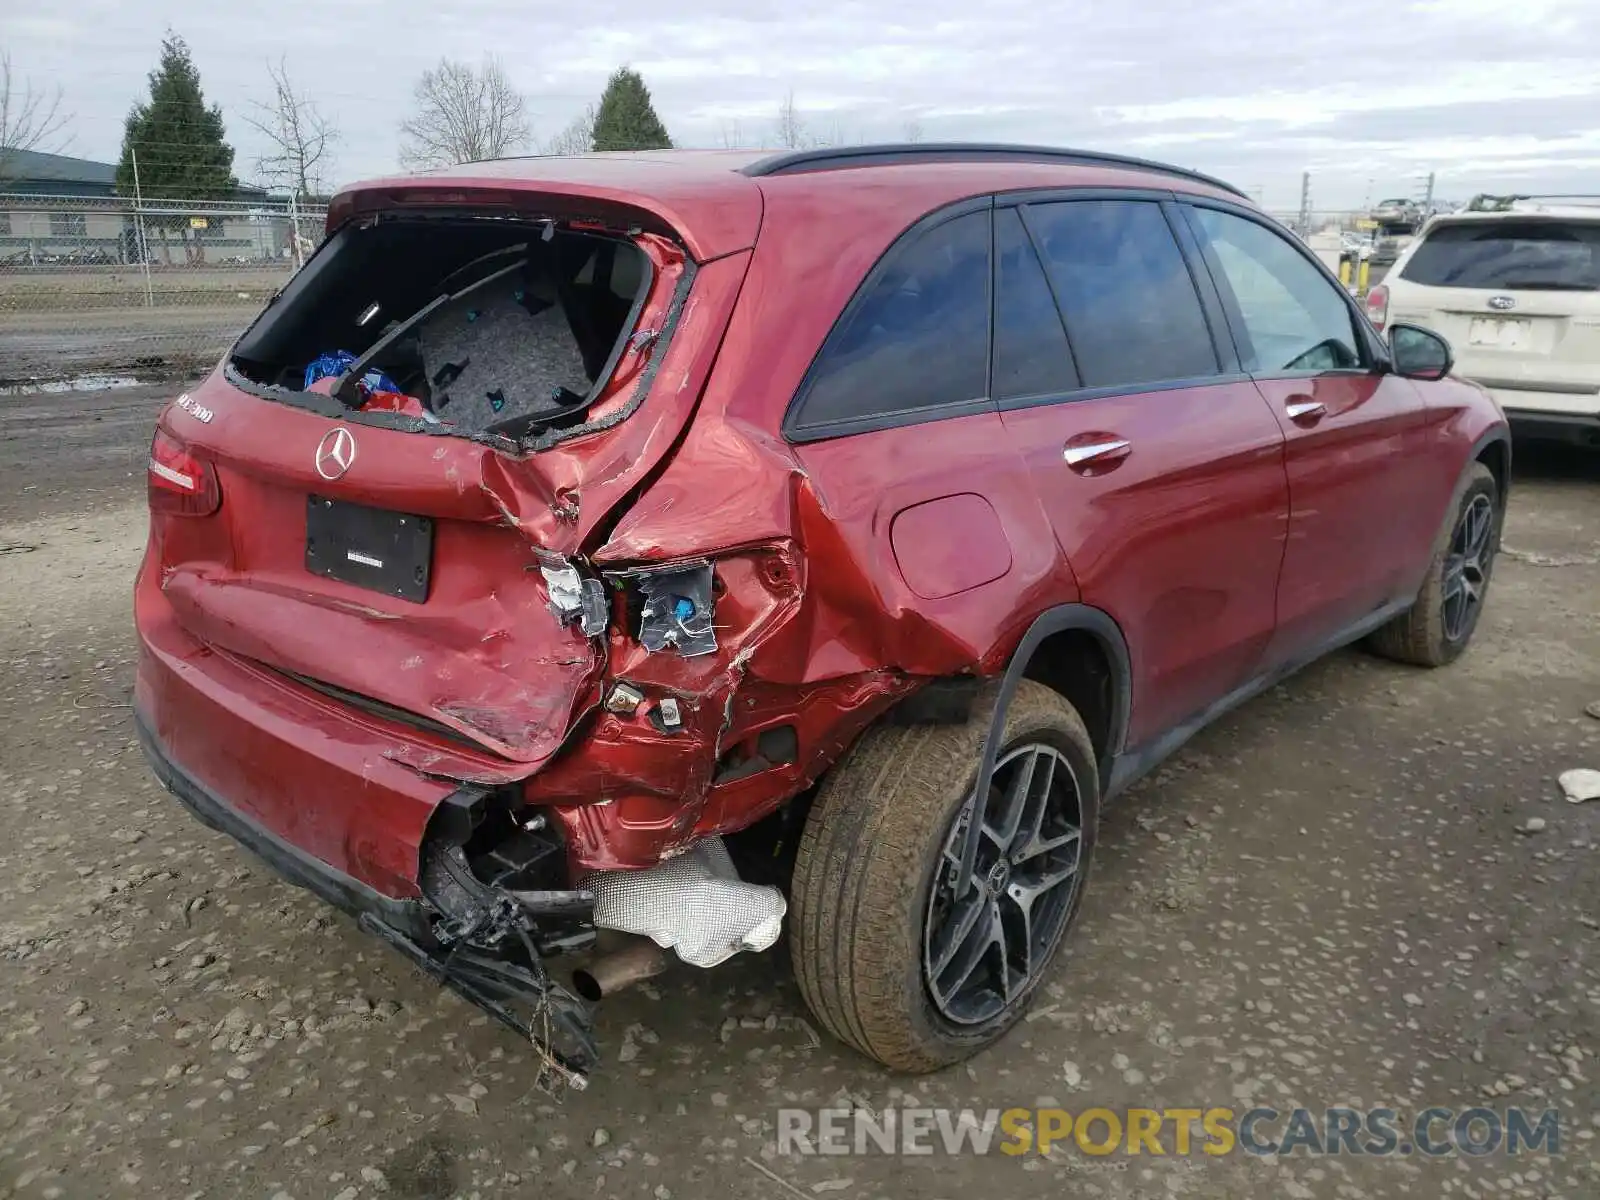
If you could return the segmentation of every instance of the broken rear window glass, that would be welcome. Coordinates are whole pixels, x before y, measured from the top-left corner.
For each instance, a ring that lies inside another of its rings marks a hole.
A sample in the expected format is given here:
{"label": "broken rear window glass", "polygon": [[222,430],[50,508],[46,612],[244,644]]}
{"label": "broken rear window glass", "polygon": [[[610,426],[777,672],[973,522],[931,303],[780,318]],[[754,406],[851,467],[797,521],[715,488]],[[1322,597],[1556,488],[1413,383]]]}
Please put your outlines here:
{"label": "broken rear window glass", "polygon": [[625,238],[542,223],[409,217],[384,219],[339,230],[236,344],[230,362],[246,382],[287,390],[330,392],[352,408],[394,409],[467,434],[502,433],[516,438],[550,425],[579,422],[604,385],[651,285],[651,266],[643,250]]}

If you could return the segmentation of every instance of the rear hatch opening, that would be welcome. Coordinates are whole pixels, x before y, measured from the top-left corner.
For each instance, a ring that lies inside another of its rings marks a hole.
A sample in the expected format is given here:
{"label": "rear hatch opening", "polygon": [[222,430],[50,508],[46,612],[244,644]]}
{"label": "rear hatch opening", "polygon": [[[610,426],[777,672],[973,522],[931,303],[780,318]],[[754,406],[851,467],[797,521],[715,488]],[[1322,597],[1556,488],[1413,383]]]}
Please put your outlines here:
{"label": "rear hatch opening", "polygon": [[629,400],[622,395],[641,363],[617,370],[631,337],[641,352],[655,338],[634,335],[647,306],[665,308],[669,295],[650,305],[655,283],[687,283],[680,252],[664,238],[551,218],[525,219],[464,211],[399,211],[366,216],[338,228],[237,342],[226,363],[229,382],[255,394],[337,417],[538,448],[627,416]]}

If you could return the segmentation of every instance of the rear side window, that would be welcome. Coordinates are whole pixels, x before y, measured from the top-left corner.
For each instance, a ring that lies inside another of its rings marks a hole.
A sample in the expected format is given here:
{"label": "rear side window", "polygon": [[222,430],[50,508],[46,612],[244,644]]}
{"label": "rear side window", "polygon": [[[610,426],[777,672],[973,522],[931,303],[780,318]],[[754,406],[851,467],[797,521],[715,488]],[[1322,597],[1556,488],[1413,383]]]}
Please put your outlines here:
{"label": "rear side window", "polygon": [[1546,221],[1498,221],[1438,226],[1423,239],[1401,271],[1401,278],[1426,286],[1487,289],[1600,290],[1600,225]]}
{"label": "rear side window", "polygon": [[1047,278],[1016,208],[1002,208],[995,213],[996,293],[995,310],[994,389],[997,399],[1050,395],[1073,390],[1079,386],[1066,336]]}
{"label": "rear side window", "polygon": [[1189,209],[1203,232],[1223,277],[1216,282],[1233,292],[1249,345],[1239,347],[1246,369],[1253,372],[1314,371],[1360,368],[1362,361],[1352,310],[1336,286],[1282,236],[1257,222],[1207,207]]}
{"label": "rear side window", "polygon": [[986,210],[955,217],[894,248],[882,269],[868,283],[830,335],[813,366],[797,411],[794,425],[804,429],[867,418],[919,412],[987,398],[990,249],[990,213]]}
{"label": "rear side window", "polygon": [[1219,364],[1196,289],[1178,245],[1157,202],[1129,200],[1083,200],[1027,206],[1026,213],[1060,304],[1084,388],[1128,386],[1217,375]]}

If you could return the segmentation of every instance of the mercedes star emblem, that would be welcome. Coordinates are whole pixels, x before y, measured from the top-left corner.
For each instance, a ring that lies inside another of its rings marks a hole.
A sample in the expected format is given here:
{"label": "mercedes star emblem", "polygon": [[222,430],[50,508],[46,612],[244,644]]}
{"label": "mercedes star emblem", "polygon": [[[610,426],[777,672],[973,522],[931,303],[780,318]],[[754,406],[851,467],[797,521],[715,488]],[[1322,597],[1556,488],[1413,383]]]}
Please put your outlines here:
{"label": "mercedes star emblem", "polygon": [[315,457],[316,468],[323,478],[330,481],[340,478],[350,469],[356,457],[356,444],[353,435],[347,428],[340,426],[328,432],[319,442]]}

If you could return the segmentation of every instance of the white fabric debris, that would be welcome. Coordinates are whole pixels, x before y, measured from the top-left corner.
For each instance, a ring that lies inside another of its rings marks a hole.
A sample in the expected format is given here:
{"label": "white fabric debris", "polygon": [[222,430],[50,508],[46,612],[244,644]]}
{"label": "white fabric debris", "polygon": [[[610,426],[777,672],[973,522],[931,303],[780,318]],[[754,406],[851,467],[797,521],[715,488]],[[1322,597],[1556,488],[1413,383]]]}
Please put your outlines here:
{"label": "white fabric debris", "polygon": [[1574,803],[1600,798],[1600,770],[1588,768],[1578,768],[1563,772],[1558,778],[1558,782],[1569,802]]}
{"label": "white fabric debris", "polygon": [[660,947],[674,950],[683,961],[704,968],[715,966],[740,951],[763,951],[778,941],[787,905],[779,888],[742,882],[720,837],[707,837],[697,842],[687,852],[643,871],[607,871],[590,874],[580,885],[595,892],[594,925],[652,938]]}
{"label": "white fabric debris", "polygon": [[582,579],[578,571],[569,564],[554,566],[547,563],[541,563],[540,569],[547,586],[551,604],[562,616],[578,613],[582,606]]}

